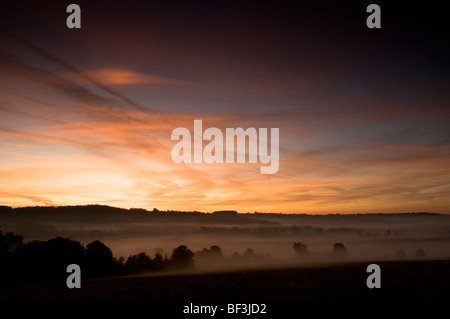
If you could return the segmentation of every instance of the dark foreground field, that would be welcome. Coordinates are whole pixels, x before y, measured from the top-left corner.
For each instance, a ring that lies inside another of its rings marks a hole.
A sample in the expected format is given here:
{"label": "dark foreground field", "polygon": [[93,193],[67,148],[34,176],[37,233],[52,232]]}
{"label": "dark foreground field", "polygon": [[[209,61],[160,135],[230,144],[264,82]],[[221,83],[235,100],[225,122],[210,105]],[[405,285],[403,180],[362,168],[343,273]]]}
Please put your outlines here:
{"label": "dark foreground field", "polygon": [[[0,305],[2,310],[8,308],[18,314],[43,313],[57,316],[69,314],[78,317],[88,314],[92,317],[124,316],[128,318],[146,313],[148,318],[208,318],[304,318],[313,315],[318,318],[327,318],[345,314],[345,317],[378,317],[387,315],[403,317],[422,315],[431,318],[438,317],[447,312],[446,305],[450,296],[450,260],[435,260],[431,261],[380,261],[376,262],[381,268],[381,289],[369,289],[366,285],[368,262],[338,263],[274,269],[237,271],[225,273],[195,274],[165,274],[146,276],[137,276],[82,280],[81,289],[69,289],[64,282],[41,283],[25,284],[0,287]],[[228,307],[235,303],[255,304],[266,307],[265,313],[242,314],[229,313]],[[209,305],[216,306],[217,311],[213,317],[211,313],[195,314],[185,314],[186,306],[189,310],[191,305],[201,306]]]}
{"label": "dark foreground field", "polygon": [[67,289],[65,282],[37,283],[16,285],[0,287],[0,299],[120,299],[205,300],[209,299],[224,300],[271,300],[304,299],[409,299],[450,298],[450,260],[424,261],[384,261],[376,262],[381,268],[381,289],[368,289],[365,282],[370,273],[365,273],[368,262],[339,263],[319,265],[307,265],[300,268],[289,268],[237,271],[225,273],[135,276],[82,280],[82,287],[78,289]]}

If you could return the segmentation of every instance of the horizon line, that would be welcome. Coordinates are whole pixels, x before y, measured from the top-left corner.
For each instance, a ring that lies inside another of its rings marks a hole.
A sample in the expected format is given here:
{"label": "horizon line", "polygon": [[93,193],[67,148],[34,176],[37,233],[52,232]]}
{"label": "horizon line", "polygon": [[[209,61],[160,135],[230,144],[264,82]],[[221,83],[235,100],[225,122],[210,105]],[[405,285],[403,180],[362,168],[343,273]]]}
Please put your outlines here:
{"label": "horizon line", "polygon": [[154,207],[152,210],[144,208],[136,207],[127,208],[102,204],[92,204],[64,205],[46,205],[42,206],[38,205],[34,206],[16,206],[16,207],[5,205],[0,204],[0,210],[3,208],[8,208],[12,210],[16,209],[37,208],[57,208],[80,207],[101,207],[117,209],[130,211],[137,210],[141,210],[145,211],[149,213],[165,212],[192,213],[211,214],[225,212],[235,213],[239,215],[257,214],[278,215],[295,215],[318,216],[339,216],[362,215],[395,215],[418,214],[442,215],[449,216],[450,214],[446,213],[428,212],[408,212],[386,213],[381,212],[377,213],[307,213],[286,213],[264,212],[254,211],[253,213],[249,212],[243,213],[232,209],[224,210],[217,210],[209,212],[200,211],[196,210],[189,211],[173,210],[160,210]]}

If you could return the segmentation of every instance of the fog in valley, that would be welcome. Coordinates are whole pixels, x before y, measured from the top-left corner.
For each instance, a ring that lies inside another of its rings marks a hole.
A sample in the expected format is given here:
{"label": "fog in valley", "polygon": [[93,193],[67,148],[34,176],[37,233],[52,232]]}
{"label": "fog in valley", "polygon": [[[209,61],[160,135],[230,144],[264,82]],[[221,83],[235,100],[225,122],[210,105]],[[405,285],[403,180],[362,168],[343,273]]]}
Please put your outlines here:
{"label": "fog in valley", "polygon": [[[450,257],[450,215],[421,213],[391,214],[325,215],[291,215],[255,213],[251,214],[238,214],[232,211],[225,211],[212,213],[147,211],[138,209],[130,210],[101,206],[77,206],[54,208],[18,208],[0,207],[0,229],[4,232],[12,232],[22,235],[25,241],[38,240],[47,240],[58,236],[73,239],[85,244],[98,239],[111,248],[115,257],[126,257],[143,252],[152,257],[157,253],[170,257],[173,249],[181,245],[186,245],[195,255],[195,264],[194,269],[198,271],[219,270],[247,267],[267,267],[307,263],[366,260],[437,259]],[[211,245],[220,247],[221,254],[214,254]]]}

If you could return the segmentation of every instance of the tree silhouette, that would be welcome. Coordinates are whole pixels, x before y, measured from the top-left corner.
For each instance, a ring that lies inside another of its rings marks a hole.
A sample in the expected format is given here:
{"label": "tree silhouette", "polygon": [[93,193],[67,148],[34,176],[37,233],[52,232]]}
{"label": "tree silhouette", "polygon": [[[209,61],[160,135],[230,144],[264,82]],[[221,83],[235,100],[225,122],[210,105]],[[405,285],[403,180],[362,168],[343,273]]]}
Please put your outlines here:
{"label": "tree silhouette", "polygon": [[426,254],[424,250],[424,249],[421,248],[419,249],[415,252],[415,256],[418,258],[424,258]]}
{"label": "tree silhouette", "polygon": [[111,249],[99,240],[95,240],[86,246],[85,259],[85,264],[87,269],[86,276],[91,277],[110,276],[114,274],[119,270],[119,264],[114,258]]}
{"label": "tree silhouette", "polygon": [[338,257],[343,257],[347,256],[347,250],[343,243],[335,243],[333,247],[333,254]]}
{"label": "tree silhouette", "polygon": [[194,261],[194,253],[184,245],[180,245],[180,246],[174,249],[171,256],[171,260],[172,264],[176,267],[190,267],[193,265]]}
{"label": "tree silhouette", "polygon": [[308,249],[307,245],[300,242],[294,242],[293,246],[292,246],[295,252],[301,257],[307,254],[308,250]]}
{"label": "tree silhouette", "polygon": [[82,264],[85,250],[82,244],[77,241],[75,241],[65,238],[58,237],[49,240],[43,243],[45,255],[40,257],[46,259],[43,266],[45,267],[48,275],[47,278],[58,280],[64,279],[67,277],[66,270],[67,266],[71,264]]}
{"label": "tree silhouette", "polygon": [[214,245],[209,248],[211,249],[204,248],[196,253],[196,256],[203,258],[205,257],[210,258],[218,258],[223,257],[222,251],[220,247],[215,245]]}
{"label": "tree silhouette", "polygon": [[153,269],[156,271],[161,270],[167,265],[164,262],[163,258],[161,253],[157,252],[153,260]]}
{"label": "tree silhouette", "polygon": [[206,248],[204,248],[201,250],[196,252],[195,255],[197,257],[201,258],[205,258],[210,257],[210,250]]}
{"label": "tree silhouette", "polygon": [[[81,267],[83,276],[87,278],[118,275],[126,273],[135,273],[154,270],[161,270],[169,266],[171,262],[179,266],[189,266],[193,264],[193,253],[185,246],[181,246],[174,250],[170,262],[167,257],[163,260],[161,253],[157,253],[153,260],[143,252],[129,257],[127,261],[122,257],[118,260],[114,258],[111,249],[100,241],[96,240],[85,246],[77,241],[60,237],[53,238],[46,241],[35,240],[23,243],[23,237],[10,232],[4,234],[0,229],[0,284],[5,283],[38,282],[46,281],[63,280],[67,278],[66,270],[68,265],[77,264]],[[221,250],[213,247],[212,251],[216,252]]]}
{"label": "tree silhouette", "polygon": [[11,232],[7,232],[4,236],[1,230],[0,231],[0,257],[4,256],[13,252],[19,247],[23,244],[23,237],[20,235],[16,235]]}
{"label": "tree silhouette", "polygon": [[252,248],[248,248],[244,251],[243,256],[243,257],[247,259],[251,259],[255,258],[256,255],[253,249]]}
{"label": "tree silhouette", "polygon": [[66,269],[69,264],[81,264],[83,261],[84,249],[83,245],[78,242],[65,238],[57,237],[46,241],[39,241],[37,240],[26,243],[17,248],[9,259],[11,280],[20,282],[31,281],[62,280],[66,277]]}
{"label": "tree silhouette", "polygon": [[223,257],[223,255],[222,251],[220,247],[216,245],[214,245],[210,247],[211,256],[214,257]]}
{"label": "tree silhouette", "polygon": [[140,273],[150,271],[153,267],[153,262],[149,256],[144,253],[146,252],[142,252],[136,255],[129,256],[124,266],[125,266],[125,271],[128,273]]}
{"label": "tree silhouette", "polygon": [[0,229],[0,283],[14,281],[18,276],[20,269],[17,265],[20,265],[20,261],[18,257],[18,251],[22,248],[23,244],[23,236],[17,235],[11,232],[7,232],[5,235]]}

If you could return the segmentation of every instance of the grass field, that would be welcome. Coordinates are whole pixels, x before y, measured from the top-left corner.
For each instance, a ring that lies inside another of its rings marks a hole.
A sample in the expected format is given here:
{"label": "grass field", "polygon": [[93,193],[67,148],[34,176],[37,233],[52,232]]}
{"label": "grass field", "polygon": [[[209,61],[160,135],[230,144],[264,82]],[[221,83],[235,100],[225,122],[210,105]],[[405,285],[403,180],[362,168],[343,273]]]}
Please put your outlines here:
{"label": "grass field", "polygon": [[146,275],[82,280],[82,289],[67,289],[65,282],[36,283],[4,286],[0,287],[0,299],[129,299],[190,300],[214,299],[219,300],[245,300],[330,299],[437,299],[448,299],[450,295],[450,260],[426,260],[422,261],[384,261],[375,262],[381,266],[381,289],[368,289],[366,283],[368,262],[339,263],[316,265],[304,265],[299,268],[288,268],[253,270],[245,270],[222,273],[196,274],[172,274]]}

